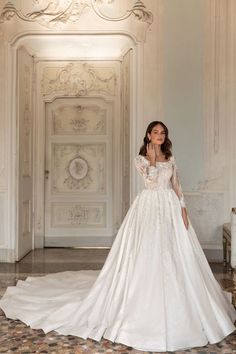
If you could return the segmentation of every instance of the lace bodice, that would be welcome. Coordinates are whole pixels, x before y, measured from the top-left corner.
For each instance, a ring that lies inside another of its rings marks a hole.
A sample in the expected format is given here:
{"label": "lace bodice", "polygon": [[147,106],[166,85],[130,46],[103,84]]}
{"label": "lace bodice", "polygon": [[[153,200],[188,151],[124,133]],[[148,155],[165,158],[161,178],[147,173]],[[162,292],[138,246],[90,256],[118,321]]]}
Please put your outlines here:
{"label": "lace bodice", "polygon": [[170,157],[169,161],[165,162],[156,162],[156,166],[150,166],[150,162],[142,155],[137,155],[134,161],[137,169],[141,176],[144,178],[145,188],[155,190],[160,189],[173,189],[177,195],[180,201],[181,206],[185,208],[185,202],[181,186],[178,175],[177,168],[174,156]]}

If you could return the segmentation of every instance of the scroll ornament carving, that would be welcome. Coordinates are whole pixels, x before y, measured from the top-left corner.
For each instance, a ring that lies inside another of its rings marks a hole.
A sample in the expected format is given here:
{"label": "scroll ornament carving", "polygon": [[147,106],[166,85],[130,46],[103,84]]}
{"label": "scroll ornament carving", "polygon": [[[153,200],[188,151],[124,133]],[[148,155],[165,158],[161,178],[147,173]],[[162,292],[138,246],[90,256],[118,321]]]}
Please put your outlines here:
{"label": "scroll ornament carving", "polygon": [[18,10],[14,4],[10,1],[5,5],[2,11],[0,18],[0,23],[8,20],[9,21],[12,17],[16,16],[22,20],[28,22],[36,22],[44,26],[49,27],[60,26],[67,23],[72,22],[77,22],[82,14],[86,9],[91,7],[90,2],[92,0],[53,0],[49,1],[43,0],[32,0],[32,7],[33,11],[28,13],[24,13],[22,9]]}
{"label": "scroll ornament carving", "polygon": [[53,133],[58,135],[63,134],[97,134],[101,135],[106,133],[106,117],[107,113],[106,109],[104,109],[96,105],[75,105],[71,106],[67,105],[64,105],[52,111],[52,119]]}
{"label": "scroll ornament carving", "polygon": [[126,11],[126,13],[122,16],[116,18],[110,17],[107,16],[100,11],[99,10],[96,4],[101,2],[104,3],[104,2],[111,3],[115,1],[113,0],[91,0],[93,9],[97,15],[105,20],[112,21],[121,21],[126,19],[132,15],[133,15],[140,21],[150,24],[153,22],[153,16],[151,12],[147,10],[147,9],[143,1],[139,0],[135,1],[135,2],[132,8]]}
{"label": "scroll ornament carving", "polygon": [[153,22],[153,16],[151,12],[147,10],[142,0],[136,1],[131,9],[128,9],[124,15],[119,17],[110,17],[101,12],[98,5],[102,3],[108,4],[112,4],[115,0],[53,0],[49,1],[45,0],[32,0],[32,5],[33,11],[25,14],[21,9],[17,9],[15,5],[10,1],[4,6],[0,17],[0,23],[11,20],[15,15],[23,21],[32,22],[37,22],[46,27],[59,26],[71,22],[78,22],[81,15],[86,9],[90,8],[101,18],[108,21],[122,21],[133,15],[140,21],[150,24]]}
{"label": "scroll ornament carving", "polygon": [[80,206],[79,205],[69,209],[68,213],[69,218],[68,219],[69,223],[73,225],[73,224],[77,225],[84,224],[101,224],[103,217],[103,211],[101,208]]}
{"label": "scroll ornament carving", "polygon": [[[90,123],[90,122],[87,118],[87,120],[84,118],[75,118],[77,119],[72,119],[71,122],[72,127],[75,132],[87,132],[88,130],[88,123]],[[105,123],[103,119],[99,120],[95,126],[96,132],[103,132],[105,129]]]}
{"label": "scroll ornament carving", "polygon": [[75,118],[77,119],[72,119],[71,122],[72,127],[74,131],[86,131],[87,129],[87,125],[89,121],[84,118]]}
{"label": "scroll ornament carving", "polygon": [[79,225],[83,227],[88,227],[96,225],[97,227],[101,227],[105,226],[105,218],[106,210],[105,203],[82,203],[80,204],[72,204],[68,205],[58,204],[52,204],[52,223],[53,227],[62,227],[77,226]]}
{"label": "scroll ornament carving", "polygon": [[80,96],[88,95],[90,93],[99,93],[103,92],[106,94],[114,95],[115,91],[117,78],[113,68],[102,68],[102,73],[99,73],[98,68],[92,66],[85,63],[76,64],[70,63],[65,67],[57,68],[53,68],[47,67],[44,71],[42,82],[42,92],[44,96],[52,94],[63,95],[63,96],[67,95]]}

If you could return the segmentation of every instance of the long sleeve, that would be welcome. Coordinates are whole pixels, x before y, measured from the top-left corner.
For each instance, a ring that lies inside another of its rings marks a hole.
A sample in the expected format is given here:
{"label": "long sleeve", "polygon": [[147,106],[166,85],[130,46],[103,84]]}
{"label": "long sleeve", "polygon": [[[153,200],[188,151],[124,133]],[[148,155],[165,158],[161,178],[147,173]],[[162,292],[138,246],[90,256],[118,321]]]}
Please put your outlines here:
{"label": "long sleeve", "polygon": [[179,179],[177,167],[176,162],[174,157],[172,155],[173,167],[173,174],[171,178],[171,180],[172,186],[180,201],[181,207],[186,207],[184,198],[181,185]]}
{"label": "long sleeve", "polygon": [[157,178],[157,168],[153,166],[150,166],[149,162],[147,159],[145,162],[145,158],[143,156],[139,155],[137,156],[136,156],[134,160],[135,166],[140,175],[144,178],[144,180],[152,183],[156,182]]}

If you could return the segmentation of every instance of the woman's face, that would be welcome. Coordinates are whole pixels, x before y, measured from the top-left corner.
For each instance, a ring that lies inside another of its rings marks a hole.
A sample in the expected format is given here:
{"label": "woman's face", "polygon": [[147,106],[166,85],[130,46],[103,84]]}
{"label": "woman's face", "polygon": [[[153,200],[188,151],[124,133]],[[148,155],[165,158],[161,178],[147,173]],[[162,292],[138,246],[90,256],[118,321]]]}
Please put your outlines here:
{"label": "woman's face", "polygon": [[156,124],[158,125],[154,126],[150,134],[148,132],[148,137],[152,144],[161,145],[164,143],[165,139],[165,131],[161,124]]}

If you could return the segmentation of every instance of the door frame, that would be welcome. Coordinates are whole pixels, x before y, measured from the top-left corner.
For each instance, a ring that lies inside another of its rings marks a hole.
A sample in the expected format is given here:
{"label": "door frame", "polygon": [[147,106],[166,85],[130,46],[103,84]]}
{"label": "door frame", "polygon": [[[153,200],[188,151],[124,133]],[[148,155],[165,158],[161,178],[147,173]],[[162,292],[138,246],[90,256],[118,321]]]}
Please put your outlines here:
{"label": "door frame", "polygon": [[[94,242],[98,245],[93,247],[110,246],[109,242],[111,237],[106,234],[112,232],[113,234],[114,223],[112,220],[116,214],[120,214],[116,204],[114,204],[114,208],[106,208],[107,229],[105,233],[103,229],[96,229],[96,235],[88,235],[85,228],[81,236],[81,231],[80,229],[77,235],[59,236],[56,238],[58,239],[57,243],[58,247],[82,247],[87,247]],[[36,130],[44,132],[45,144],[37,147],[45,157],[44,164],[44,170],[49,169],[46,164],[47,148],[51,149],[47,145],[48,141],[46,141],[47,135],[46,129],[47,125],[47,104],[50,104],[58,100],[58,102],[67,99],[71,99],[71,101],[80,99],[85,102],[90,102],[90,99],[94,99],[103,103],[112,115],[113,120],[110,122],[107,121],[107,127],[112,125],[112,133],[119,131],[120,121],[116,120],[116,116],[114,114],[116,104],[113,99],[95,95],[78,97],[74,96],[58,96],[54,95],[49,97],[41,103],[39,116],[43,116],[45,114],[40,124]],[[46,228],[46,197],[47,189],[42,174],[42,170],[41,168],[35,173],[40,175],[37,181],[41,184],[36,186],[41,190],[38,194],[42,196],[40,201],[42,225],[44,237],[46,237],[46,232],[44,231]],[[111,160],[112,165],[112,171],[109,170],[106,174],[107,178],[114,180],[116,174],[114,160],[119,164],[120,165],[119,153],[115,150],[113,145],[112,150],[106,149],[106,161]],[[54,236],[49,235],[47,240],[43,240],[46,247],[51,247],[54,242]],[[113,185],[109,185],[108,189],[112,194],[112,206],[116,195],[120,195],[117,192],[115,193]],[[114,184],[116,188],[121,189],[118,177]],[[110,138],[112,145],[117,140],[117,136],[114,135]],[[103,141],[98,136],[96,143]],[[78,138],[80,137],[75,135],[72,140]],[[115,176],[112,179],[113,171]],[[119,109],[117,116],[120,115]],[[44,66],[38,70],[44,69]],[[112,159],[114,153],[115,159]],[[74,239],[78,236],[78,240]],[[75,144],[74,140],[72,144]],[[75,202],[74,198],[72,202]],[[91,203],[91,200],[87,201]],[[86,200],[84,200],[85,204]]]}
{"label": "door frame", "polygon": [[[18,236],[16,240],[16,260],[18,261],[26,255],[34,246],[34,239],[33,216],[34,194],[33,186],[34,182],[33,150],[34,146],[34,138],[33,140],[34,132],[35,121],[34,108],[34,97],[33,90],[30,94],[30,99],[29,97],[30,105],[29,109],[31,114],[30,126],[31,132],[30,140],[31,138],[30,145],[31,143],[29,154],[30,152],[30,156],[29,177],[32,182],[31,197],[33,198],[29,200],[29,218],[28,222],[29,232],[31,235],[31,244],[28,244],[27,249],[24,245],[23,250],[20,246],[20,242],[19,238],[22,231],[20,227],[20,223],[23,222],[19,217],[20,211],[20,205],[22,205],[20,186],[20,179],[26,176],[20,176],[20,163],[20,146],[23,142],[21,141],[20,126],[20,96],[19,98],[21,88],[19,87],[20,81],[20,74],[17,70],[16,80],[17,89],[16,92],[17,99],[16,104],[17,118],[17,137],[16,135],[17,143],[17,155],[16,153],[17,161],[17,174],[18,178],[17,189],[17,234]],[[32,63],[31,81],[30,84],[31,84],[30,89],[33,89],[34,84],[33,80],[34,70],[34,61],[31,55],[24,46],[19,46],[17,49],[17,69],[19,69],[19,59],[20,51],[24,51],[29,56]],[[27,184],[29,182],[23,182]]]}
{"label": "door frame", "polygon": [[[17,258],[16,251],[16,247],[18,240],[18,218],[19,208],[18,201],[19,179],[19,173],[18,168],[19,160],[17,152],[17,137],[18,133],[17,118],[17,99],[16,95],[17,81],[17,50],[22,44],[22,39],[35,36],[48,36],[55,33],[49,33],[40,32],[29,32],[18,35],[9,43],[7,48],[9,63],[7,76],[8,80],[7,92],[8,92],[7,106],[9,114],[9,127],[8,125],[10,139],[9,150],[12,158],[9,162],[9,188],[8,213],[11,217],[11,222],[8,222],[9,247],[12,251],[8,258],[10,262],[15,262]],[[133,44],[128,48],[133,50],[132,81],[130,113],[130,197],[131,203],[141,187],[141,182],[133,166],[133,158],[137,155],[143,136],[143,132],[145,128],[145,121],[143,115],[144,108],[143,105],[143,95],[144,89],[143,85],[144,67],[143,65],[144,61],[144,42],[138,42],[134,35],[122,31],[114,33],[111,30],[108,34],[113,35],[121,35],[129,37]],[[33,248],[43,248],[44,244],[44,235],[38,231],[41,220],[35,220],[35,197],[33,200]],[[80,36],[87,33],[79,31],[75,33],[60,33],[63,35],[67,34],[68,36],[75,35]],[[33,136],[34,162],[35,161],[36,133]],[[35,163],[33,168],[34,184],[33,182],[34,197],[35,195]],[[35,114],[37,102],[35,102],[33,113]],[[92,36],[100,33],[88,33]],[[56,35],[61,35],[57,31]],[[102,33],[105,37],[106,34]]]}

